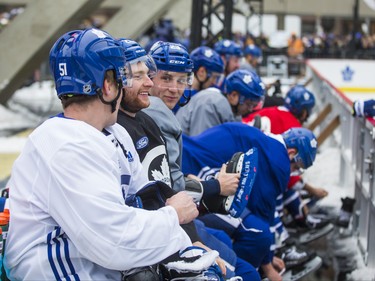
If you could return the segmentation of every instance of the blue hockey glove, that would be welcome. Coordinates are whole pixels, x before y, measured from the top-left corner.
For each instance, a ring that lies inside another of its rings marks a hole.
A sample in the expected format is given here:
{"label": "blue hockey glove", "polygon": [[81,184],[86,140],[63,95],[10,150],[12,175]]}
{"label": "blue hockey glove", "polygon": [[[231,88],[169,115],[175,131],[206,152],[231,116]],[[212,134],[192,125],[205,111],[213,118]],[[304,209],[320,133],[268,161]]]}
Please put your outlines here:
{"label": "blue hockey glove", "polygon": [[258,153],[257,148],[253,147],[245,153],[240,152],[233,155],[230,161],[228,162],[226,171],[229,173],[241,173],[239,185],[236,192],[233,196],[228,196],[225,203],[225,208],[231,216],[236,218],[240,217],[248,202],[249,197],[255,180],[258,163]]}
{"label": "blue hockey glove", "polygon": [[375,100],[371,99],[372,100],[365,100],[367,101],[359,100],[355,101],[353,104],[353,113],[352,111],[353,116],[363,117],[363,116],[367,117],[371,117],[375,116]]}

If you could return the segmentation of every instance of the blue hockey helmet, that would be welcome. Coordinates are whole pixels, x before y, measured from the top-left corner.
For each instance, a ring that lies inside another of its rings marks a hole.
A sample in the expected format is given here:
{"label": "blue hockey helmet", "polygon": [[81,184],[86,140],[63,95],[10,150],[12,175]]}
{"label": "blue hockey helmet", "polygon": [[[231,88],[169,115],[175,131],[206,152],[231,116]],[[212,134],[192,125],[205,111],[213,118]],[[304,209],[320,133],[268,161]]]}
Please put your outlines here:
{"label": "blue hockey helmet", "polygon": [[240,105],[245,100],[249,99],[255,101],[260,101],[264,96],[265,86],[258,75],[254,72],[248,70],[242,69],[238,69],[228,75],[225,81],[225,85],[224,92],[228,94],[234,91],[238,92],[240,96]]}
{"label": "blue hockey helmet", "polygon": [[253,44],[249,45],[247,45],[244,49],[244,55],[250,55],[256,59],[257,59],[258,63],[261,63],[262,61],[262,50],[260,48]]}
{"label": "blue hockey helmet", "polygon": [[311,111],[315,104],[315,99],[313,94],[304,87],[300,85],[297,85],[290,89],[286,95],[284,105],[293,115],[298,116],[302,113],[303,109],[307,111],[308,116],[310,115]]}
{"label": "blue hockey helmet", "polygon": [[[115,40],[107,32],[97,29],[92,28],[84,30],[76,30],[66,33],[57,40],[50,51],[49,59],[51,72],[55,80],[55,85],[58,97],[68,94],[77,95],[87,95],[92,96],[97,94],[97,90],[103,87],[106,71],[110,70],[114,71],[117,82],[123,86],[128,86],[128,80],[126,77],[126,61],[124,51]],[[130,72],[128,72],[128,77],[130,76]]]}
{"label": "blue hockey helmet", "polygon": [[201,66],[205,67],[208,72],[224,73],[224,63],[219,54],[214,50],[206,46],[201,46],[196,48],[190,53],[190,56],[193,62],[194,66],[193,71],[196,72]]}
{"label": "blue hockey helmet", "polygon": [[135,65],[139,62],[143,62],[148,68],[148,76],[151,78],[155,76],[156,74],[157,68],[155,63],[153,59],[150,55],[148,55],[144,48],[140,46],[140,44],[135,41],[129,39],[121,38],[118,41],[118,42],[125,52],[125,55],[126,61],[132,66],[132,70],[134,73],[135,69]]}
{"label": "blue hockey helmet", "polygon": [[247,45],[244,49],[244,55],[250,55],[254,57],[260,57],[262,56],[262,52],[260,48],[253,44],[249,44],[251,45]]}
{"label": "blue hockey helmet", "polygon": [[149,53],[154,60],[158,69],[166,71],[188,73],[193,73],[193,63],[188,52],[184,46],[178,43],[177,43],[159,41],[154,43],[150,49]]}
{"label": "blue hockey helmet", "polygon": [[283,133],[282,136],[285,142],[287,148],[295,148],[297,151],[297,153],[292,161],[295,163],[297,163],[300,168],[306,169],[312,165],[315,159],[317,150],[317,141],[313,133],[309,130],[305,128],[291,128]]}
{"label": "blue hockey helmet", "polygon": [[241,46],[232,40],[227,39],[223,39],[215,43],[214,48],[215,51],[221,55],[230,56],[242,57],[243,56],[243,52],[242,51]]}
{"label": "blue hockey helmet", "polygon": [[125,55],[127,62],[137,59],[143,56],[147,55],[147,54],[144,48],[143,48],[135,41],[129,39],[123,38],[119,38],[118,41],[121,47],[123,47],[125,51]]}

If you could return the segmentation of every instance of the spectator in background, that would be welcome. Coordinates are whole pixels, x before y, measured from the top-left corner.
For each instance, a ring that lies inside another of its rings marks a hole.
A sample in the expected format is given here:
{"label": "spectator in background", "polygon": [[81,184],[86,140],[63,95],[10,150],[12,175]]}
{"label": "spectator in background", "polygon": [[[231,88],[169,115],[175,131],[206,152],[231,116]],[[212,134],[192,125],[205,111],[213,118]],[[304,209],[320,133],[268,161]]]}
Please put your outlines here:
{"label": "spectator in background", "polygon": [[297,37],[298,36],[294,33],[293,32],[288,42],[287,54],[289,58],[288,62],[288,66],[289,74],[294,75],[299,75],[301,74],[302,64],[303,55],[305,50],[304,45],[301,39]]}
{"label": "spectator in background", "polygon": [[304,50],[304,46],[302,41],[300,38],[299,39],[295,33],[292,33],[292,34],[289,40],[288,39],[288,44],[287,53],[290,58],[302,58],[302,57]]}

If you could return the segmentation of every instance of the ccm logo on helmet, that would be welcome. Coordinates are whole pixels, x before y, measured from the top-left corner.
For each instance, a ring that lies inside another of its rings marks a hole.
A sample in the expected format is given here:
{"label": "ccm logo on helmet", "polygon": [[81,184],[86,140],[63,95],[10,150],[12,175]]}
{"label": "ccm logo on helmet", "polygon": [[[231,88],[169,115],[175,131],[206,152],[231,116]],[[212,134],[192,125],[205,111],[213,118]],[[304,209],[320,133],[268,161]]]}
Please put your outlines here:
{"label": "ccm logo on helmet", "polygon": [[184,62],[183,61],[175,60],[170,60],[169,63],[172,64],[184,64]]}

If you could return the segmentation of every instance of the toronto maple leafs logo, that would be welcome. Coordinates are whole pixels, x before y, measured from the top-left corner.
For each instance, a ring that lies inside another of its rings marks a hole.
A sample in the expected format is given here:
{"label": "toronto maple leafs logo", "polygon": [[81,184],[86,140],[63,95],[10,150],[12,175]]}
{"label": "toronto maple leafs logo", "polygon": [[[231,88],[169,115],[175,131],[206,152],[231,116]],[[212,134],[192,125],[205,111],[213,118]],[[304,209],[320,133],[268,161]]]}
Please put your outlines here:
{"label": "toronto maple leafs logo", "polygon": [[208,49],[204,51],[204,56],[208,57],[209,58],[213,56],[213,51],[210,49]]}
{"label": "toronto maple leafs logo", "polygon": [[351,81],[354,74],[354,71],[349,67],[351,66],[346,66],[344,70],[342,70],[342,74],[344,82],[345,81]]}
{"label": "toronto maple leafs logo", "polygon": [[171,186],[170,174],[169,165],[165,155],[164,156],[161,163],[161,170],[157,170],[155,169],[151,171],[151,174],[155,181],[161,181]]}
{"label": "toronto maple leafs logo", "polygon": [[231,41],[229,40],[224,40],[223,44],[225,48],[226,47],[230,47],[231,43]]}
{"label": "toronto maple leafs logo", "polygon": [[250,84],[248,83],[252,82],[252,78],[251,75],[244,75],[243,80],[243,82],[246,84]]}
{"label": "toronto maple leafs logo", "polygon": [[312,148],[317,148],[317,142],[315,138],[311,140],[310,143],[310,144]]}

